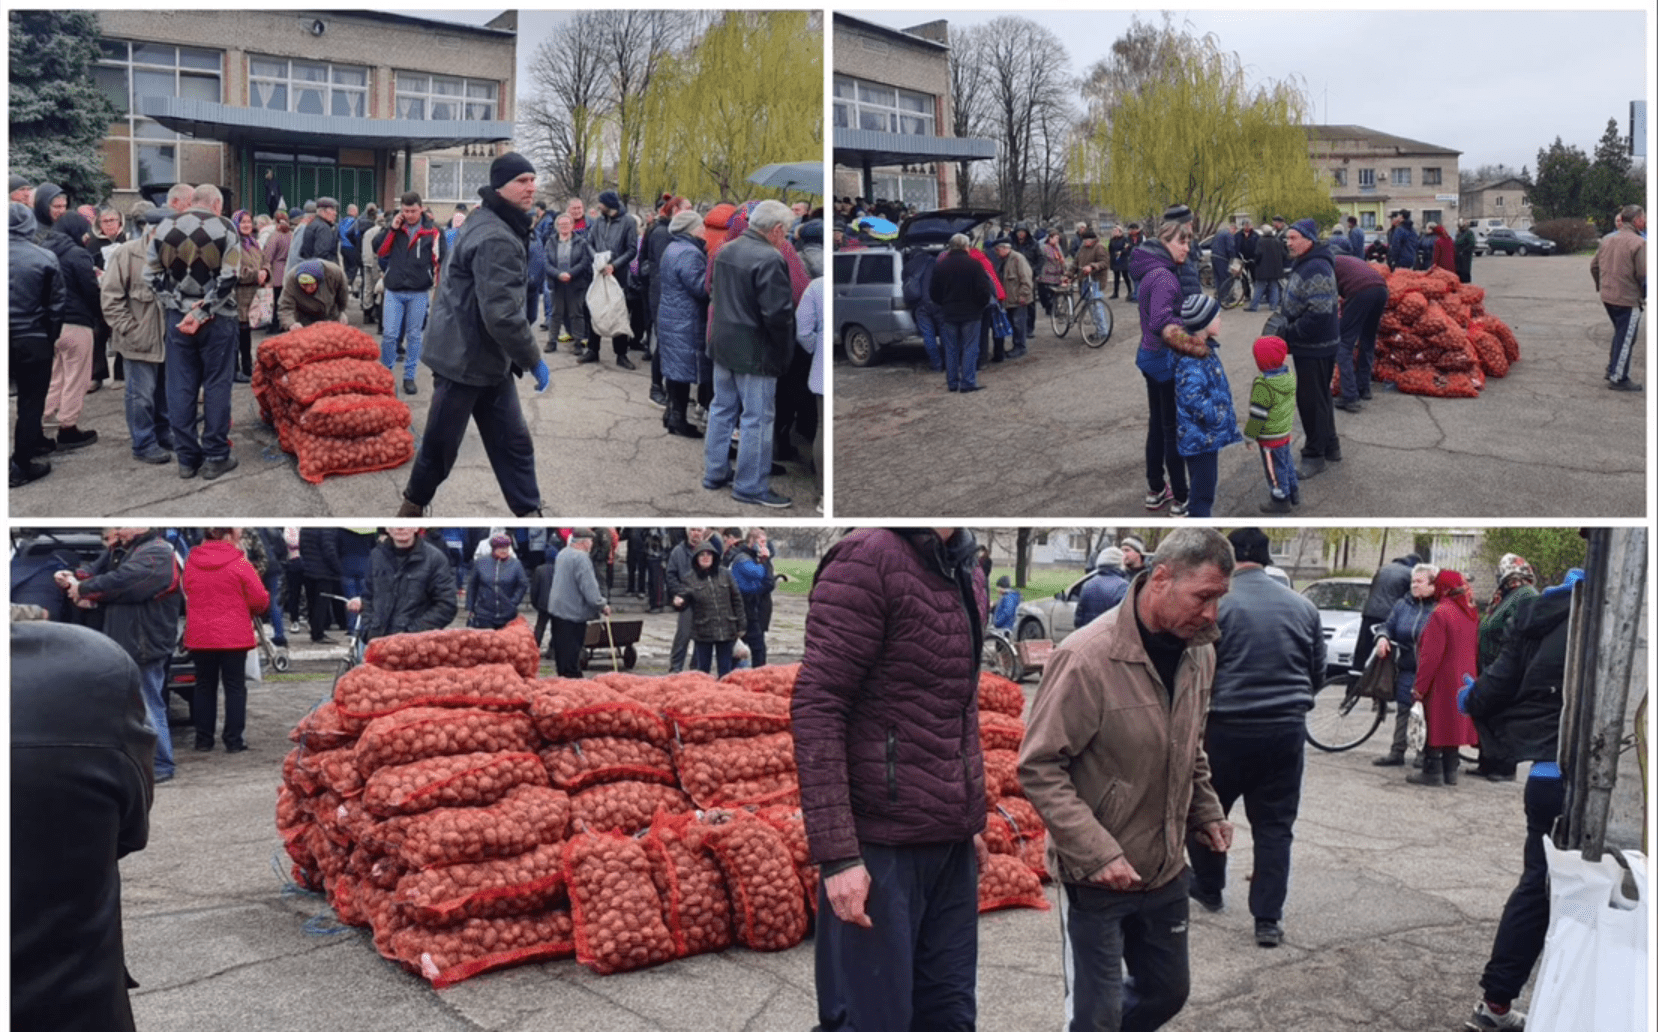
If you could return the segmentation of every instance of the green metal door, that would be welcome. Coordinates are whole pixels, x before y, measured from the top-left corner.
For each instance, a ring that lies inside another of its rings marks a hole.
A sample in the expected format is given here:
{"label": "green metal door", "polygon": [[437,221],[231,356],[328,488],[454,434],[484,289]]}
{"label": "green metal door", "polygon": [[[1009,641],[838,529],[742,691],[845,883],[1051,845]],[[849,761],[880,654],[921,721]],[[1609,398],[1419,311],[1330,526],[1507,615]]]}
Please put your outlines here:
{"label": "green metal door", "polygon": [[283,202],[288,209],[299,206],[301,202],[297,200],[295,168],[292,164],[282,163],[256,162],[254,166],[254,181],[250,184],[245,200],[252,206],[250,210],[267,213],[265,197],[265,174],[267,170],[273,171],[279,186]]}

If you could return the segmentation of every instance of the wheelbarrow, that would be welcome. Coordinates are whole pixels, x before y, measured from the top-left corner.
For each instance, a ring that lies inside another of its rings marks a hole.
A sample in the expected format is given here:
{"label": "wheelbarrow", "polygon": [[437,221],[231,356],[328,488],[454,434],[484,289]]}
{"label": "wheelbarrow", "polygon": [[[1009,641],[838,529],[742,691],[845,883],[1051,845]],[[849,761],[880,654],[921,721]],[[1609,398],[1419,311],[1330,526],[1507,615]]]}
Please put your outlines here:
{"label": "wheelbarrow", "polygon": [[609,666],[619,661],[623,670],[633,670],[638,658],[636,644],[640,639],[644,623],[643,619],[591,620],[587,625],[580,665],[584,669],[590,666]]}

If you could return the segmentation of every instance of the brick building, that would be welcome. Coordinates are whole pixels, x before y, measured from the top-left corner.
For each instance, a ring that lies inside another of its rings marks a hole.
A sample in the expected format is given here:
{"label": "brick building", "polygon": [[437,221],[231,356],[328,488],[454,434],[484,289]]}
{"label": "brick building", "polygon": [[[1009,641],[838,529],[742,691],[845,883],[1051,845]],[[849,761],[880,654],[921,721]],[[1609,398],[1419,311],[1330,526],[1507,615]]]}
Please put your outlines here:
{"label": "brick building", "polygon": [[320,195],[335,196],[344,204],[388,203],[411,187],[438,208],[460,202],[475,203],[492,157],[510,147],[515,94],[516,11],[507,11],[482,28],[372,11],[101,10],[102,57],[93,74],[123,115],[104,140],[105,167],[115,180],[117,200],[163,192],[174,182],[213,183],[230,189],[228,208],[247,206],[265,212],[265,172],[272,172],[288,208]]}
{"label": "brick building", "polygon": [[1529,197],[1530,187],[1518,177],[1511,177],[1475,186],[1461,191],[1461,218],[1500,218],[1510,227],[1516,229],[1529,229],[1534,221]]}
{"label": "brick building", "polygon": [[1307,127],[1312,163],[1333,177],[1332,198],[1345,216],[1356,216],[1362,229],[1373,229],[1387,226],[1387,213],[1400,208],[1409,209],[1419,230],[1430,221],[1453,226],[1459,217],[1459,151],[1354,125],[1311,125]]}
{"label": "brick building", "polygon": [[952,135],[953,113],[950,91],[948,25],[941,20],[901,31],[838,12],[834,16],[833,82],[834,192],[836,196],[857,195],[901,200],[918,209],[949,207],[954,203],[954,162],[995,158],[997,145],[993,140],[956,138]]}

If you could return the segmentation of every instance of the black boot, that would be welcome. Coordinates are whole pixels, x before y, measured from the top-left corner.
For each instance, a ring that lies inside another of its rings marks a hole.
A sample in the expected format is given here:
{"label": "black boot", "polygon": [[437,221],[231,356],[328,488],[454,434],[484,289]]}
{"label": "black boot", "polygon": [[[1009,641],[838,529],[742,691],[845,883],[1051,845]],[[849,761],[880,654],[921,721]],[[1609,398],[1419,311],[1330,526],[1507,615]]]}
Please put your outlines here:
{"label": "black boot", "polygon": [[1405,762],[1403,751],[1390,751],[1388,754],[1373,761],[1373,766],[1383,767],[1404,766]]}
{"label": "black boot", "polygon": [[1408,775],[1406,781],[1411,784],[1429,787],[1439,787],[1445,785],[1444,774],[1445,765],[1440,756],[1441,749],[1425,749],[1423,768],[1421,772]]}
{"label": "black boot", "polygon": [[699,439],[703,438],[704,433],[690,422],[686,414],[686,402],[678,399],[673,399],[668,410],[668,432],[672,435]]}
{"label": "black boot", "polygon": [[1458,782],[1458,775],[1461,762],[1459,753],[1457,748],[1453,747],[1442,750],[1443,781],[1446,785],[1455,786]]}

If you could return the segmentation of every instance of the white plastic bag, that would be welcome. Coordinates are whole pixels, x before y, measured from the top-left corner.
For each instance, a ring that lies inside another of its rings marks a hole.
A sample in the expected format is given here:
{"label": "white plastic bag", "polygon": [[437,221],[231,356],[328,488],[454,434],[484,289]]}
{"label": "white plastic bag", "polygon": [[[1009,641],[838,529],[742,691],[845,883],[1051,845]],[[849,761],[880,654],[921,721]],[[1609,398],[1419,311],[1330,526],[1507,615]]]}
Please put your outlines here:
{"label": "white plastic bag", "polygon": [[1543,842],[1549,868],[1550,888],[1550,923],[1526,1025],[1529,1032],[1642,1032],[1647,1028],[1648,916],[1646,857],[1637,851],[1622,852],[1632,874],[1637,898],[1632,901],[1623,895],[1624,868],[1609,854],[1593,865],[1584,861],[1580,853],[1558,850],[1546,836]]}
{"label": "white plastic bag", "polygon": [[625,295],[621,286],[614,276],[605,276],[602,270],[609,264],[610,252],[606,251],[597,254],[594,260],[594,277],[586,295],[590,321],[590,330],[593,335],[601,338],[631,335],[632,331]]}
{"label": "white plastic bag", "polygon": [[262,683],[262,659],[260,649],[256,646],[246,652],[244,664],[244,675],[247,683]]}

